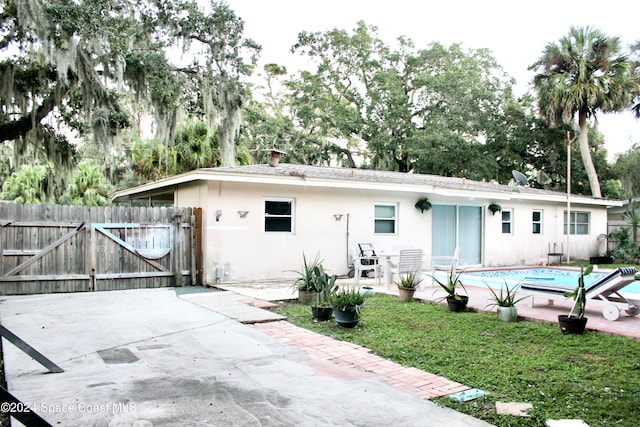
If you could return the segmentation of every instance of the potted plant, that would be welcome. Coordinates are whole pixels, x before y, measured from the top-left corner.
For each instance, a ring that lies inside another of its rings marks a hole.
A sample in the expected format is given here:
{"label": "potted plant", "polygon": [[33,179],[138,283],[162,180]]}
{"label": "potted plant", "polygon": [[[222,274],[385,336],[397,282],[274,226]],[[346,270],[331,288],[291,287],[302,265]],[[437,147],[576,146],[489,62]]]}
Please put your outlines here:
{"label": "potted plant", "polygon": [[329,302],[329,298],[331,294],[337,291],[338,287],[335,283],[337,279],[337,275],[330,275],[326,273],[322,264],[318,264],[313,271],[314,279],[313,279],[315,295],[315,298],[311,305],[312,315],[314,319],[321,321],[325,321],[330,319],[332,314],[332,309]]}
{"label": "potted plant", "polygon": [[375,295],[375,290],[373,287],[369,286],[362,286],[360,289],[360,293],[366,298],[370,297]]}
{"label": "potted plant", "polygon": [[590,274],[593,270],[593,266],[591,265],[585,269],[581,268],[581,273],[578,279],[578,286],[572,291],[564,293],[564,296],[568,298],[570,297],[574,299],[574,304],[569,314],[567,315],[559,315],[558,320],[560,328],[563,334],[582,334],[585,330],[588,318],[584,317],[584,313],[586,304],[586,296],[584,288],[584,277]]}
{"label": "potted plant", "polygon": [[501,206],[495,203],[491,203],[488,207],[488,208],[492,213],[495,216],[496,213],[501,211],[502,210]]}
{"label": "potted plant", "polygon": [[316,277],[316,268],[323,263],[322,262],[317,254],[313,261],[309,262],[308,261],[304,253],[303,254],[303,267],[302,271],[289,270],[298,274],[299,276],[292,285],[293,289],[298,291],[298,298],[301,303],[308,304],[314,299],[316,292],[315,275]]}
{"label": "potted plant", "polygon": [[329,303],[333,309],[333,314],[338,324],[343,327],[352,328],[358,324],[360,319],[360,313],[362,306],[364,303],[364,297],[356,287],[342,287],[333,292],[330,293],[328,297]]}
{"label": "potted plant", "polygon": [[419,272],[410,272],[400,276],[400,280],[396,284],[398,288],[398,297],[400,301],[405,302],[409,302],[413,300],[414,294],[422,280],[419,276]]}
{"label": "potted plant", "polygon": [[486,307],[496,306],[498,319],[505,322],[512,322],[517,320],[518,314],[517,308],[515,304],[530,296],[527,296],[516,299],[517,293],[519,289],[520,285],[518,284],[510,288],[505,279],[504,285],[500,290],[499,294],[487,285],[492,294],[493,303],[487,305]]}
{"label": "potted plant", "polygon": [[455,267],[452,265],[446,282],[440,280],[433,275],[428,275],[442,288],[437,291],[444,291],[446,295],[436,300],[437,301],[447,300],[448,306],[450,311],[459,312],[463,311],[466,307],[468,303],[468,296],[459,294],[457,289],[462,288],[466,294],[466,289],[460,279],[460,275],[464,271],[456,272]]}

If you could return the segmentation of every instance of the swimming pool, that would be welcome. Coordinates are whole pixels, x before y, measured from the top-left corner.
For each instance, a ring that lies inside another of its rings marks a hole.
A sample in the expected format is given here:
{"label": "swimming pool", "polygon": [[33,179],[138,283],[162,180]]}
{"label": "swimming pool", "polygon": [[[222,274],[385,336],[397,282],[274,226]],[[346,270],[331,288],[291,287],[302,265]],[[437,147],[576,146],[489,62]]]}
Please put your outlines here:
{"label": "swimming pool", "polygon": [[[510,286],[514,286],[521,282],[553,284],[571,286],[577,286],[580,271],[572,269],[541,267],[533,268],[502,268],[490,270],[475,270],[463,271],[461,274],[461,280],[463,284],[473,286],[488,286],[498,289],[503,286],[505,282]],[[634,294],[630,297],[637,299],[640,294],[640,281],[636,281],[623,288],[622,294]],[[595,271],[585,277],[585,287],[604,277],[608,272]],[[436,277],[442,280],[447,278],[447,273],[443,272],[436,272]]]}

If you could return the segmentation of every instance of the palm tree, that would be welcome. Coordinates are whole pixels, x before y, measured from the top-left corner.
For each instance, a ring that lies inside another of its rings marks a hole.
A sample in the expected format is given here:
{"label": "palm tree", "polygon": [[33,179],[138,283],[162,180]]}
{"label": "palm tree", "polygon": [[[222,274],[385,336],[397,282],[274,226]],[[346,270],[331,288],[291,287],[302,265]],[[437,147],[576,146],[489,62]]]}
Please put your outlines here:
{"label": "palm tree", "polygon": [[[640,39],[632,44],[630,48],[632,53],[632,67],[635,78],[640,82]],[[636,118],[640,120],[640,83],[638,89],[636,93],[635,104],[632,108],[633,113],[634,113]]]}
{"label": "palm tree", "polygon": [[180,165],[178,173],[204,167],[213,167],[219,165],[220,161],[218,148],[214,133],[209,131],[209,128],[205,122],[199,120],[195,120],[185,124],[177,129],[175,137],[175,147],[178,153]]}
{"label": "palm tree", "polygon": [[79,163],[73,175],[73,182],[68,188],[64,195],[60,199],[60,203],[65,204],[88,206],[106,206],[108,203],[108,194],[111,189],[106,177],[104,176],[102,166],[90,160],[86,160]]}
{"label": "palm tree", "polygon": [[47,201],[46,192],[43,187],[44,182],[48,176],[53,174],[53,165],[50,163],[46,165],[33,165],[25,164],[21,166],[19,170],[15,172],[3,183],[0,195],[0,200],[6,200],[21,204],[40,204]]}
{"label": "palm tree", "polygon": [[631,107],[637,88],[637,80],[634,78],[628,57],[621,53],[620,41],[618,37],[608,37],[596,29],[589,27],[571,27],[569,33],[560,39],[559,43],[549,43],[545,48],[542,56],[529,68],[538,72],[534,79],[534,84],[538,94],[538,101],[541,112],[552,124],[571,123],[577,113],[580,130],[579,141],[580,151],[593,196],[600,199],[601,191],[597,173],[594,166],[589,145],[588,130],[588,120],[595,117],[597,112],[618,112]]}
{"label": "palm tree", "polygon": [[640,228],[640,209],[634,208],[629,210],[624,213],[623,218],[628,226],[631,227],[633,238],[633,243],[637,245],[638,239],[638,228]]}

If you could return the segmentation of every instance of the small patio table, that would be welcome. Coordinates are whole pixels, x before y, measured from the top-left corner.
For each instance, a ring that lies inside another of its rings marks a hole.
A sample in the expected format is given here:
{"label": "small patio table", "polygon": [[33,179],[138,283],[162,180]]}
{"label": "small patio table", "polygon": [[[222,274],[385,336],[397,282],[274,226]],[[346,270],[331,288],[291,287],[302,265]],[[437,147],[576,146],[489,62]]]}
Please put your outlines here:
{"label": "small patio table", "polygon": [[384,282],[387,289],[390,289],[391,282],[390,276],[391,276],[390,272],[392,263],[394,260],[398,260],[400,252],[398,251],[382,251],[377,254],[381,260],[383,266],[384,278]]}

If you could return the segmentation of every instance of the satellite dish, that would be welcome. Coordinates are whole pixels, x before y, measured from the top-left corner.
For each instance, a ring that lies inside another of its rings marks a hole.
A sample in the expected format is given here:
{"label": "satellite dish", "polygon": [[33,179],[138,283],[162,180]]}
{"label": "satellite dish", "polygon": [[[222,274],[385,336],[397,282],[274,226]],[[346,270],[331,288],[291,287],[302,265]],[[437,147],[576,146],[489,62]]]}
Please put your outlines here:
{"label": "satellite dish", "polygon": [[518,186],[524,186],[528,185],[528,180],[526,176],[520,172],[515,170],[512,170],[512,174],[516,182],[517,187]]}

